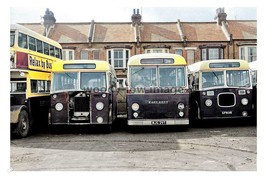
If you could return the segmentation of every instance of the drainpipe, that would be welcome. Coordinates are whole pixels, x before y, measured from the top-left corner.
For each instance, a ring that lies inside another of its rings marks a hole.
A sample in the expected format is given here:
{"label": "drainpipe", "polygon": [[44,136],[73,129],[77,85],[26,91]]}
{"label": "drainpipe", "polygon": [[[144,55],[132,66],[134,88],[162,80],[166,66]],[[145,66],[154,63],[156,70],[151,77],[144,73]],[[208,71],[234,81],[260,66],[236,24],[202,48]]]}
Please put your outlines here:
{"label": "drainpipe", "polygon": [[186,47],[187,46],[186,41],[186,34],[185,36],[181,23],[179,18],[177,21],[177,28],[179,32],[180,38],[183,42],[183,47]]}
{"label": "drainpipe", "polygon": [[89,38],[88,39],[89,43],[89,47],[92,47],[93,36],[95,24],[94,20],[92,20],[91,23],[89,33]]}

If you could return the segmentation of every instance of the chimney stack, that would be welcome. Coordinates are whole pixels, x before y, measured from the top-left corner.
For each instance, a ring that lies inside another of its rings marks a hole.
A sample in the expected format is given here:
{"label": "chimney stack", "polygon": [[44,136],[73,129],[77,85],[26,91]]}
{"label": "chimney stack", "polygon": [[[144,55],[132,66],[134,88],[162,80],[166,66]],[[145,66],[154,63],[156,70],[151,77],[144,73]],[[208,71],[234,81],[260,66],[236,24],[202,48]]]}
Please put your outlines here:
{"label": "chimney stack", "polygon": [[133,9],[133,13],[131,17],[132,23],[133,26],[137,25],[135,24],[140,25],[141,23],[141,18],[142,18],[140,14],[139,13],[139,9],[137,9],[137,13],[135,13],[135,9]]}
{"label": "chimney stack", "polygon": [[227,15],[224,11],[224,8],[220,8],[216,9],[216,15],[214,19],[216,20],[217,18],[217,25],[220,25],[221,27],[222,23],[222,22],[226,23],[226,19]]}

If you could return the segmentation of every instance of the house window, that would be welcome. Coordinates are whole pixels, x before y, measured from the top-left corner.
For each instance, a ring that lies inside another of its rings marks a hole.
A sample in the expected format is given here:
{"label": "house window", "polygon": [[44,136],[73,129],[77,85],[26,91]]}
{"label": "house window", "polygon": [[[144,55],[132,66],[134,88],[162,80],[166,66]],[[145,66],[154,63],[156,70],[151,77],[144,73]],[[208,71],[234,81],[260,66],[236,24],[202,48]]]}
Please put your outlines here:
{"label": "house window", "polygon": [[182,57],[182,51],[183,53],[182,49],[175,49],[175,54],[181,55]]}
{"label": "house window", "polygon": [[81,53],[81,59],[88,59],[88,51],[84,50],[82,50]]}
{"label": "house window", "polygon": [[223,48],[202,48],[201,51],[201,57],[202,61],[216,59],[223,59],[224,57],[224,53]]}
{"label": "house window", "polygon": [[246,60],[248,62],[256,61],[257,59],[257,47],[255,46],[242,46],[241,48],[240,46],[239,55],[242,60]]}
{"label": "house window", "polygon": [[194,62],[195,54],[195,50],[189,50],[185,51],[187,52],[187,63],[189,64],[193,64]]}
{"label": "house window", "polygon": [[123,50],[121,49],[117,50],[114,50],[114,57],[113,55],[114,59],[114,67],[117,68],[123,68]]}
{"label": "house window", "polygon": [[110,49],[108,50],[107,51],[107,59],[108,61],[113,67],[118,69],[119,68],[125,68],[127,67],[127,63],[130,56],[130,50],[128,49]]}
{"label": "house window", "polygon": [[148,48],[150,49],[146,49],[145,52],[146,53],[169,53],[169,49],[165,48]]}
{"label": "house window", "polygon": [[64,49],[62,50],[63,54],[63,60],[74,60],[74,50],[70,49]]}
{"label": "house window", "polygon": [[93,53],[93,59],[95,60],[99,60],[100,58],[100,50],[94,50]]}

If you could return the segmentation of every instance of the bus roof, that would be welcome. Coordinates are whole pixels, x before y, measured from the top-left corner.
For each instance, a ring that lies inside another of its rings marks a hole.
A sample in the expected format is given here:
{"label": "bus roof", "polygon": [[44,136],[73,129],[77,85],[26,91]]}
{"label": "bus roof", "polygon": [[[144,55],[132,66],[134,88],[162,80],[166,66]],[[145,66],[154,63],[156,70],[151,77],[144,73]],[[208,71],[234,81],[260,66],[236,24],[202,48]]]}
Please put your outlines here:
{"label": "bus roof", "polygon": [[29,29],[21,25],[17,24],[11,24],[10,26],[10,30],[13,31],[19,30],[18,31],[35,38],[48,43],[58,48],[62,49],[61,45],[57,42],[44,36]]}
{"label": "bus roof", "polygon": [[[52,64],[52,70],[53,72],[57,71],[76,70],[84,70],[101,71],[111,71],[114,73],[115,73],[114,69],[112,67],[107,61],[95,60],[73,60],[65,61],[61,60],[63,61],[58,61]],[[73,66],[64,69],[64,65]],[[88,64],[89,68],[84,68],[82,67]],[[93,66],[94,67],[90,67],[89,65]],[[81,65],[80,69],[79,66],[79,65]],[[74,66],[77,65],[77,67]]]}
{"label": "bus roof", "polygon": [[[209,70],[213,70],[229,68],[230,69],[241,69],[248,70],[249,68],[249,66],[247,62],[243,60],[237,59],[220,59],[218,60],[213,60],[203,61],[197,62],[188,66],[189,71],[192,72],[202,71]],[[229,66],[229,67],[224,67],[228,65]],[[239,64],[237,65],[233,65],[234,64]],[[233,64],[230,66],[229,65],[231,64]]]}
{"label": "bus roof", "polygon": [[176,54],[164,53],[149,53],[147,54],[143,54],[135,55],[130,58],[128,62],[128,66],[137,65],[150,65],[152,64],[156,65],[156,63],[150,63],[142,64],[141,61],[143,59],[159,59],[157,58],[166,59],[172,59],[174,60],[173,63],[166,63],[161,65],[186,65],[186,60],[181,56]]}

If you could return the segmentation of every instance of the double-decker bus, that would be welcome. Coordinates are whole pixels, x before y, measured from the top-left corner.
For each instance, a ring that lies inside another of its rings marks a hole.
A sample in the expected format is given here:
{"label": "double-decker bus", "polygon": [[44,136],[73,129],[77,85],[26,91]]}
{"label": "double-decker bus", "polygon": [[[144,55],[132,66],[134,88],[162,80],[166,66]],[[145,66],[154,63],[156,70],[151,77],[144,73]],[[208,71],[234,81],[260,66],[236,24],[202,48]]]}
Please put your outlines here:
{"label": "double-decker bus", "polygon": [[50,78],[52,67],[52,63],[61,59],[61,52],[62,48],[60,44],[22,26],[17,24],[10,25],[10,94],[11,104],[10,108],[11,114],[10,113],[11,131],[19,137],[26,137],[31,129],[34,123],[42,123],[47,122],[49,107]]}
{"label": "double-decker bus", "polygon": [[240,118],[248,118],[252,116],[252,87],[251,76],[248,63],[243,60],[239,60],[223,59],[221,60],[217,60],[201,61],[194,64],[188,66],[190,72],[190,76],[192,84],[192,88],[191,101],[190,103],[192,111],[192,121],[195,121],[201,119]]}
{"label": "double-decker bus", "polygon": [[103,125],[99,126],[108,130],[106,131],[111,131],[112,124],[116,117],[117,112],[117,80],[115,71],[108,62],[99,60],[75,60],[71,61],[60,61],[53,64],[51,92],[51,101],[49,125]]}
{"label": "double-decker bus", "polygon": [[132,56],[128,62],[128,74],[127,78],[128,82],[127,95],[127,122],[128,126],[141,126],[164,125],[176,125],[187,126],[189,123],[188,113],[189,109],[189,98],[186,61],[182,56],[174,54],[160,53],[152,53],[148,54],[143,54]]}

